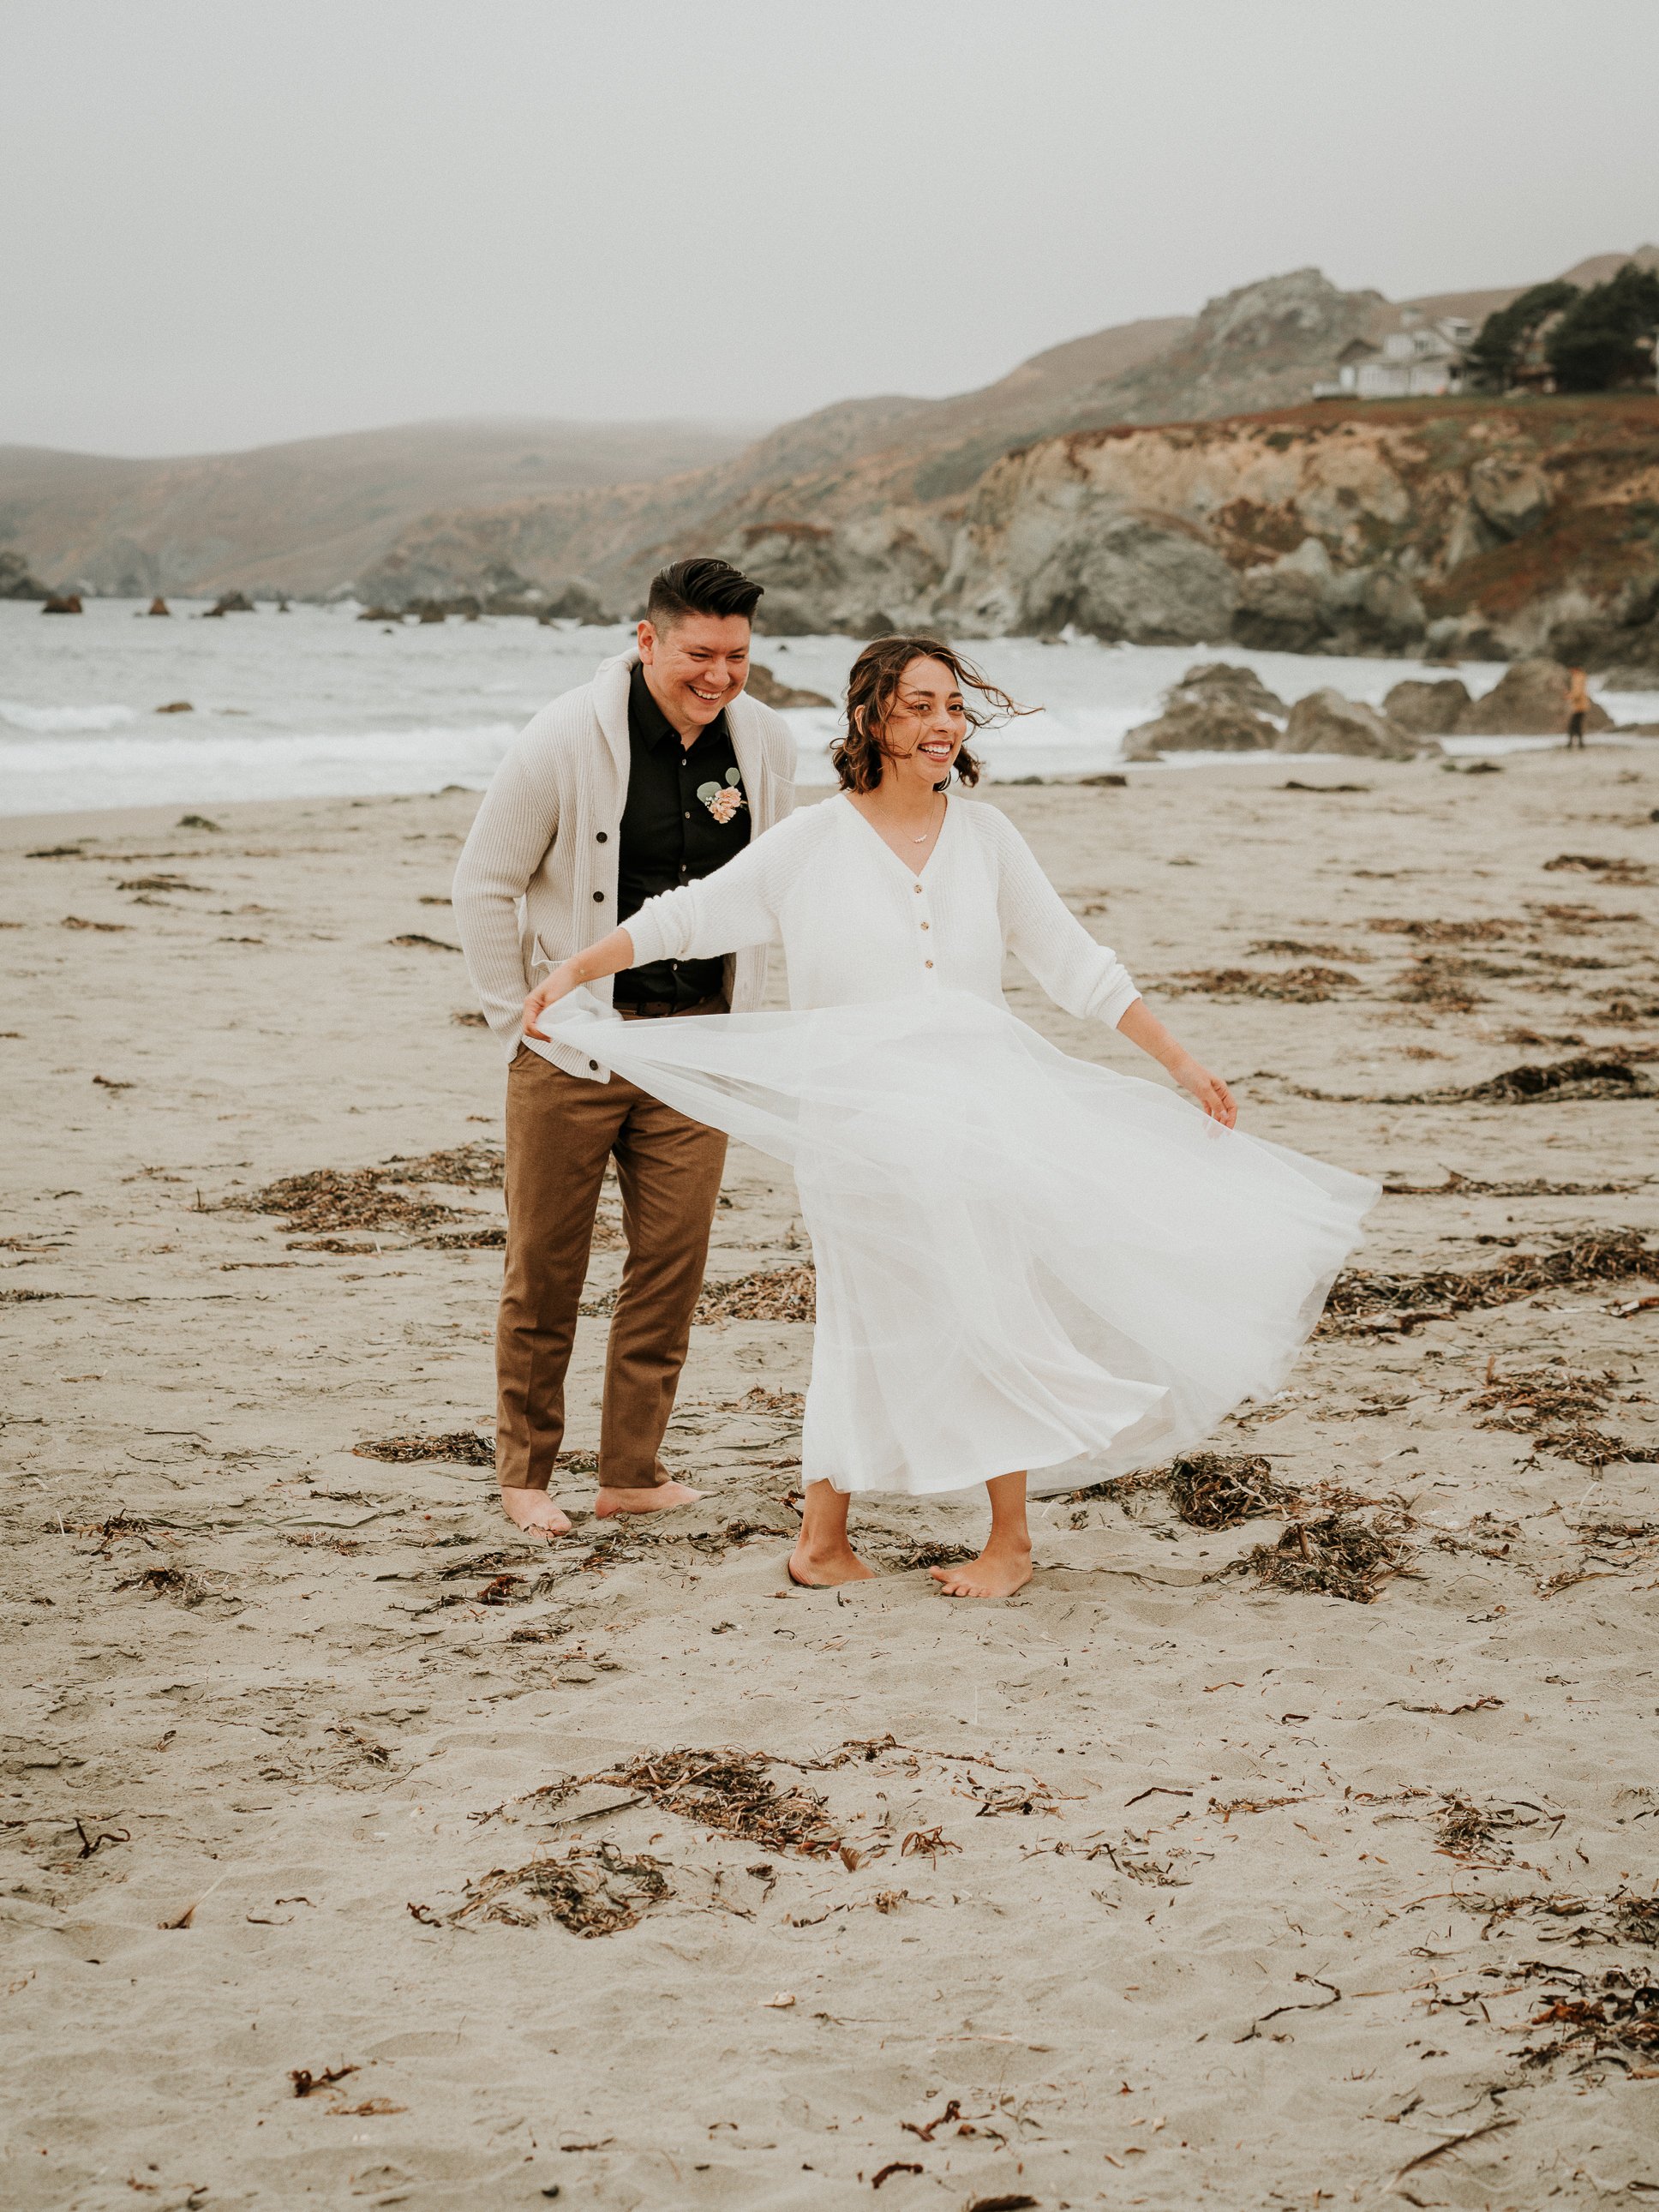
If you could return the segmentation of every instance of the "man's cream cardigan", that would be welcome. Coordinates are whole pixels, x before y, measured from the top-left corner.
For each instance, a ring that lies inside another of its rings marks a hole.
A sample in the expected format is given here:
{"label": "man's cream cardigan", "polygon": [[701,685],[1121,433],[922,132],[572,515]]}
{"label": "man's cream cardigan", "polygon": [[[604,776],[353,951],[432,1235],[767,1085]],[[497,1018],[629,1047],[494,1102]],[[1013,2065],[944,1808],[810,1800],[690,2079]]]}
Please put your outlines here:
{"label": "man's cream cardigan", "polygon": [[[592,683],[560,696],[535,716],[511,748],[484,796],[459,862],[453,887],[454,915],[471,979],[490,1026],[511,1060],[521,1039],[523,1001],[531,987],[553,966],[597,941],[617,926],[619,827],[627,793],[630,755],[628,711],[630,672],[640,655],[632,648],[602,663]],[[744,694],[725,710],[756,836],[792,811],[794,800],[795,741],[784,718]],[[766,948],[738,951],[727,963],[727,988],[733,1012],[757,1008],[766,984]],[[547,1044],[535,1048],[568,1073],[605,1082],[609,1073],[567,1046]],[[591,986],[596,996],[610,999],[611,978]]]}

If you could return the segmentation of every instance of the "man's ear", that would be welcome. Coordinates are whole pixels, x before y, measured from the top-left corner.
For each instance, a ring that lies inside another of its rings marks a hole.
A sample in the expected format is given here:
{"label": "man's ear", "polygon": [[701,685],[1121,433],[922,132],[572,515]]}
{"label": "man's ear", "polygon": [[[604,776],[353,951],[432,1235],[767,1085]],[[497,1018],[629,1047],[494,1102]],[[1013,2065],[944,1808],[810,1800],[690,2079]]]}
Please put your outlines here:
{"label": "man's ear", "polygon": [[641,659],[647,665],[653,662],[654,648],[657,641],[654,628],[648,620],[642,619],[637,623],[636,636]]}

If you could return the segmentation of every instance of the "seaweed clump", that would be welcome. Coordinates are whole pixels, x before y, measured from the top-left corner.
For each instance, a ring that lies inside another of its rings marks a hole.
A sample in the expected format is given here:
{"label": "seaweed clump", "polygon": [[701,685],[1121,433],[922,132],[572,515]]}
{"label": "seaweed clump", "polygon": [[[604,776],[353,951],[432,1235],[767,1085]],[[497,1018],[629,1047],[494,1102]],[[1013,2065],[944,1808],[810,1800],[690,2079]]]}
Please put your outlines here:
{"label": "seaweed clump", "polygon": [[1385,1583],[1406,1571],[1413,1553],[1401,1534],[1404,1524],[1380,1515],[1370,1523],[1336,1510],[1291,1522],[1274,1547],[1258,1546],[1221,1573],[1253,1571],[1260,1585],[1298,1594],[1322,1594],[1358,1603],[1376,1602]]}
{"label": "seaweed clump", "polygon": [[1176,1459],[1165,1487],[1171,1505],[1180,1519],[1193,1526],[1212,1530],[1227,1529],[1249,1519],[1289,1510],[1299,1501],[1299,1492],[1273,1480],[1270,1461],[1262,1456],[1196,1453]]}
{"label": "seaweed clump", "polygon": [[639,1790],[662,1810],[768,1848],[812,1857],[828,1856],[842,1840],[831,1827],[823,1797],[799,1785],[782,1793],[767,1778],[768,1755],[727,1747],[720,1749],[677,1748],[649,1755],[622,1768],[584,1778],[587,1782]]}
{"label": "seaweed clump", "polygon": [[365,1442],[353,1447],[354,1455],[396,1464],[429,1460],[439,1460],[479,1467],[494,1467],[495,1448],[491,1439],[473,1431],[438,1434],[409,1434]]}
{"label": "seaweed clump", "polygon": [[1325,1334],[1385,1328],[1407,1329],[1427,1319],[1449,1318],[1458,1312],[1507,1304],[1545,1291],[1597,1282],[1613,1282],[1650,1273],[1659,1261],[1638,1229],[1590,1231],[1543,1255],[1513,1254],[1477,1272],[1440,1269],[1409,1275],[1358,1270],[1344,1271],[1333,1285],[1319,1328]]}
{"label": "seaweed clump", "polygon": [[706,1285],[692,1316],[699,1323],[728,1320],[753,1321],[812,1322],[816,1317],[816,1274],[810,1263],[757,1273],[726,1283]]}
{"label": "seaweed clump", "polygon": [[[511,1869],[499,1869],[468,1885],[463,1905],[442,1917],[450,1924],[461,1924],[473,1917],[527,1927],[549,1917],[577,1936],[591,1939],[635,1926],[644,1909],[673,1894],[661,1861],[644,1853],[630,1858],[607,1840],[592,1850],[576,1843],[562,1857],[553,1855]],[[430,1921],[423,1908],[410,1907],[411,1914]]]}

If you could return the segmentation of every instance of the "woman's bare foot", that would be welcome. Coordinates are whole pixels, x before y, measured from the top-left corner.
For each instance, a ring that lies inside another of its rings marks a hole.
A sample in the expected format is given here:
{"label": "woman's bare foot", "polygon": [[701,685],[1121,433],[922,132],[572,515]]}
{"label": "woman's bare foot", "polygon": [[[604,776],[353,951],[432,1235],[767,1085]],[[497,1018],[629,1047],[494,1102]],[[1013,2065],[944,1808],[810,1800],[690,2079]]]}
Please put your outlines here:
{"label": "woman's bare foot", "polygon": [[792,1580],[800,1586],[811,1588],[830,1587],[855,1580],[875,1578],[875,1571],[861,1560],[844,1538],[839,1542],[810,1546],[804,1535],[789,1558],[788,1571]]}
{"label": "woman's bare foot", "polygon": [[646,1513],[665,1510],[698,1501],[705,1494],[685,1485],[672,1481],[654,1486],[622,1488],[601,1487],[596,1493],[593,1510],[599,1517],[608,1517],[619,1513]]}
{"label": "woman's bare foot", "polygon": [[939,1583],[943,1594],[952,1596],[1002,1599],[1012,1595],[1032,1579],[1031,1547],[994,1539],[976,1559],[957,1565],[929,1569],[930,1577]]}
{"label": "woman's bare foot", "polygon": [[501,1493],[502,1506],[509,1520],[525,1533],[541,1534],[550,1540],[570,1532],[572,1522],[542,1490],[528,1487],[505,1488]]}

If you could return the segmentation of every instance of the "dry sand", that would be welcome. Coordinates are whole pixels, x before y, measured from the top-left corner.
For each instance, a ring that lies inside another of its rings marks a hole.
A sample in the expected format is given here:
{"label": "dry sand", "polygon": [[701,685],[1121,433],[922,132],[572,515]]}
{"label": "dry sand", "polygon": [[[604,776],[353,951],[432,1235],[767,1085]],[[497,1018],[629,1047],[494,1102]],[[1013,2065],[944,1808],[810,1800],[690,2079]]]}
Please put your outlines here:
{"label": "dry sand", "polygon": [[[669,1455],[710,1497],[662,1526],[595,1524],[580,1460],[562,1493],[576,1533],[545,1551],[507,1527],[482,1466],[353,1455],[366,1440],[487,1430],[497,1251],[429,1242],[497,1219],[489,1188],[380,1184],[463,1218],[332,1232],[235,1206],[276,1178],[495,1141],[503,1083],[497,1047],[474,1026],[444,894],[474,801],[438,798],[228,808],[216,829],[174,829],[175,813],[3,824],[6,1388],[5,2201],[17,2207],[378,2205],[951,2206],[1577,2205],[1659,2193],[1659,2019],[1654,1993],[1655,1766],[1659,1307],[1624,1314],[1659,1266],[1464,1311],[1432,1285],[1413,1302],[1444,1317],[1321,1335],[1280,1400],[1229,1424],[1217,1449],[1264,1456],[1309,1516],[1342,1491],[1406,1565],[1368,1604],[1218,1572],[1294,1522],[1190,1526],[1157,1484],[1040,1509],[1036,1580],[1006,1607],[949,1603],[908,1559],[979,1528],[973,1500],[885,1506],[861,1520],[886,1578],[836,1596],[783,1586],[810,1324],[734,1319],[696,1330]],[[999,794],[1078,908],[1148,985],[1203,969],[1340,968],[1352,980],[1311,1004],[1190,990],[1164,1011],[1238,1085],[1248,1126],[1368,1173],[1598,1188],[1385,1197],[1364,1267],[1476,1271],[1590,1231],[1656,1227],[1654,1105],[1614,1096],[1531,1103],[1392,1103],[1385,1097],[1617,1048],[1639,1073],[1659,1038],[1657,763],[1613,748],[1509,761],[1500,775],[1299,763]],[[768,1162],[733,1154],[711,1269],[725,1279],[805,1260],[790,1192]],[[636,1774],[647,1753],[726,1747],[763,1755],[758,1834],[726,1833]],[[1603,1378],[1540,1425],[1577,1458],[1474,1403],[1490,1363]],[[1127,1048],[1060,1016],[1021,981],[1015,1006],[1070,1049],[1128,1065]],[[605,1320],[580,1336],[571,1446],[592,1446]],[[1376,918],[1505,923],[1473,945],[1376,929]],[[634,1923],[584,1940],[556,1917],[568,1901]],[[619,1271],[614,1226],[592,1261],[596,1304]],[[1416,970],[1421,951],[1485,963]]]}

